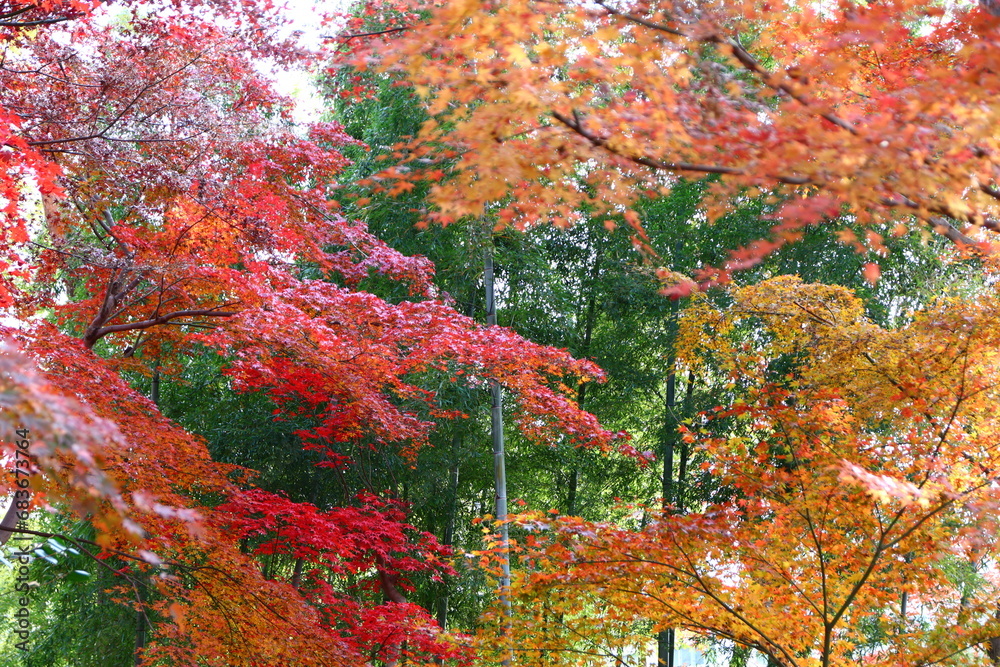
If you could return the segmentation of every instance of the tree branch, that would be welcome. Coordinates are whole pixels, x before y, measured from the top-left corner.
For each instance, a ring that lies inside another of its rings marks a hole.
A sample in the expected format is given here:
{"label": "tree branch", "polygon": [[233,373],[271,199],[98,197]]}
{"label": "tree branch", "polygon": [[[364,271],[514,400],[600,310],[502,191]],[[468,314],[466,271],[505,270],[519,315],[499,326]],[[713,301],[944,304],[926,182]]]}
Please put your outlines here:
{"label": "tree branch", "polygon": [[[237,315],[238,311],[222,311],[217,309],[225,306],[219,306],[218,308],[206,309],[193,309],[176,311],[160,316],[140,321],[106,326],[98,328],[93,342],[111,333],[150,328],[157,325],[166,324],[172,320],[184,317],[231,317]],[[87,347],[92,347],[92,343]]]}
{"label": "tree branch", "polygon": [[30,21],[18,22],[0,21],[0,27],[21,28],[26,28],[44,25],[48,25],[73,20],[80,18],[80,14]]}
{"label": "tree branch", "polygon": [[[717,34],[711,34],[705,37],[693,37],[681,30],[650,21],[635,15],[623,12],[607,5],[604,0],[597,0],[597,4],[603,8],[610,14],[642,26],[692,41],[727,46],[731,51],[734,58],[747,70],[757,75],[766,86],[778,92],[784,93],[807,108],[813,108],[813,102],[779,77],[765,69],[744,47],[734,40],[725,38]],[[859,130],[850,123],[830,112],[817,112],[820,117],[856,136],[860,135]]]}
{"label": "tree branch", "polygon": [[352,39],[380,35],[408,30],[412,26],[403,26],[401,27],[393,28],[377,31],[362,33],[358,33],[343,35],[323,35],[322,38],[327,39],[342,39],[345,41],[349,41]]}
{"label": "tree branch", "polygon": [[[603,149],[614,155],[653,169],[678,172],[695,172],[707,174],[740,175],[747,175],[746,169],[719,165],[701,164],[682,162],[667,162],[644,156],[627,155],[608,145],[607,140],[600,137],[584,128],[577,112],[574,110],[572,119],[556,110],[550,111],[554,118],[595,146]],[[805,185],[814,183],[809,177],[785,176],[779,175],[770,177],[783,184],[796,185]]]}

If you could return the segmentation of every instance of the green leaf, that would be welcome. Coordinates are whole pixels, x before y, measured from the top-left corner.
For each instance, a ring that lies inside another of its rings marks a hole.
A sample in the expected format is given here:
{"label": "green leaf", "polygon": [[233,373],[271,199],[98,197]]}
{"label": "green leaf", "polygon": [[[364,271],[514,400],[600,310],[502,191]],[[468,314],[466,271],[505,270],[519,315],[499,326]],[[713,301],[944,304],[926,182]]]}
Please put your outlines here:
{"label": "green leaf", "polygon": [[37,548],[32,551],[36,556],[52,564],[58,564],[58,561],[47,553],[41,548]]}
{"label": "green leaf", "polygon": [[49,538],[46,542],[53,550],[59,553],[67,552],[67,547],[66,547],[53,538]]}

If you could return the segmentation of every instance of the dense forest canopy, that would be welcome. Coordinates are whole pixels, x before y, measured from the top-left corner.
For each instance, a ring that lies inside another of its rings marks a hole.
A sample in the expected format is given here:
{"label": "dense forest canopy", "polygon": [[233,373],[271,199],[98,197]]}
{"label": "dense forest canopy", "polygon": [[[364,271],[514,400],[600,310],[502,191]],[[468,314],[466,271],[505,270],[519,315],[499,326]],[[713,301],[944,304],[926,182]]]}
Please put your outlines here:
{"label": "dense forest canopy", "polygon": [[[308,28],[326,35],[318,46],[296,38],[303,17],[271,2],[211,0],[1,3],[0,182],[0,424],[5,512],[0,523],[0,662],[36,666],[635,665],[691,659],[738,666],[1000,664],[996,531],[1000,499],[998,303],[996,265],[1000,199],[1000,11],[990,2],[610,2],[390,0],[315,11]],[[324,110],[302,122],[274,80],[308,71]]]}

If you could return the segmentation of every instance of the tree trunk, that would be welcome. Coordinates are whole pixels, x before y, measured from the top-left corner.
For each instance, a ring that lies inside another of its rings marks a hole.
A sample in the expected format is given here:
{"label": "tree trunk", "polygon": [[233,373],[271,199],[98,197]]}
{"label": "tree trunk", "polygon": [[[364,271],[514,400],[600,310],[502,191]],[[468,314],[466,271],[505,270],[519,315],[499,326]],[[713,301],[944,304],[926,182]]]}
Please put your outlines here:
{"label": "tree trunk", "polygon": [[153,372],[151,384],[151,390],[150,399],[159,408],[160,402],[161,373],[159,360],[158,358]]}
{"label": "tree trunk", "polygon": [[[689,444],[682,441],[681,446],[676,497],[675,504],[678,512],[683,512],[685,502],[687,483],[687,470],[690,452]],[[693,371],[689,371],[687,380],[683,412],[683,416],[688,417],[693,413],[693,389],[695,380]]]}
{"label": "tree trunk", "polygon": [[300,558],[296,559],[291,580],[291,584],[296,590],[300,590],[301,578],[304,566],[304,559]]}
{"label": "tree trunk", "polygon": [[577,493],[579,481],[579,468],[575,466],[571,471],[568,483],[567,504],[567,515],[574,516],[577,514],[576,502],[577,504]]}
{"label": "tree trunk", "polygon": [[[448,512],[442,537],[442,543],[447,546],[453,546],[454,540],[454,530],[457,519],[457,498],[460,467],[460,456],[465,434],[462,430],[456,428],[452,440],[452,462],[449,472],[449,499]],[[450,594],[449,583],[446,579],[442,584],[442,594],[437,601],[436,617],[439,627],[443,630],[447,630]],[[472,287],[468,300],[465,304],[465,314],[472,319],[475,315],[478,298],[478,289]],[[436,664],[443,665],[443,659],[436,658]]]}
{"label": "tree trunk", "polygon": [[144,603],[142,595],[142,587],[140,584],[136,589],[138,600],[140,607],[137,613],[137,625],[135,638],[134,663],[137,667],[142,663],[142,652],[145,646],[146,640],[146,618],[143,606]]}
{"label": "tree trunk", "polygon": [[[582,359],[586,359],[590,354],[592,337],[596,322],[597,306],[597,286],[603,262],[603,246],[599,240],[589,278],[589,291],[582,335],[579,336],[580,345],[576,355]],[[580,472],[578,466],[574,463],[570,472],[567,497],[567,514],[574,517],[578,512],[578,495]],[[588,383],[581,382],[578,386],[577,397],[577,402],[582,410],[585,405]],[[575,452],[571,452],[570,457],[574,456]]]}
{"label": "tree trunk", "polygon": [[673,479],[674,458],[677,433],[678,420],[675,412],[676,394],[676,379],[674,346],[676,341],[678,303],[676,299],[671,302],[670,333],[670,350],[667,363],[667,373],[665,393],[663,435],[661,454],[663,458],[662,485],[663,509],[667,510],[675,502]]}
{"label": "tree trunk", "polygon": [[[502,405],[502,388],[496,380],[491,380],[490,387],[492,400],[491,411],[491,428],[494,459],[495,487],[495,509],[496,519],[499,523],[502,573],[500,580],[501,600],[509,617],[511,613],[511,603],[507,594],[510,584],[510,571],[508,547],[509,543],[509,533],[507,523],[507,497]],[[494,269],[492,247],[486,251],[484,281],[485,285],[487,314],[487,324],[492,327],[497,325],[494,283]]]}
{"label": "tree trunk", "polygon": [[[140,584],[136,589],[139,606],[136,617],[136,630],[134,655],[135,665],[138,667],[142,661],[142,652],[145,646],[146,640],[146,618],[145,611],[143,607],[142,588]],[[150,398],[153,403],[159,408],[160,404],[160,380],[161,376],[160,367],[160,361],[158,357],[153,371]]]}
{"label": "tree trunk", "polygon": [[[662,479],[663,509],[665,513],[675,507],[675,491],[673,481],[674,458],[678,423],[675,411],[676,395],[676,363],[674,349],[676,343],[678,308],[678,300],[671,300],[670,334],[670,351],[667,364],[667,374],[664,407],[664,417],[662,451],[663,462]],[[674,667],[675,631],[671,628],[661,631],[657,636],[657,651],[660,664],[666,667]]]}
{"label": "tree trunk", "polygon": [[657,648],[658,662],[661,667],[674,667],[674,654],[675,634],[674,629],[670,628],[659,632],[657,636]]}
{"label": "tree trunk", "polygon": [[[457,516],[457,495],[459,476],[459,455],[463,439],[463,433],[457,427],[452,439],[452,462],[449,472],[449,484],[448,507],[442,538],[442,544],[449,547],[453,546],[454,538],[454,530]],[[447,623],[449,596],[448,584],[446,580],[442,585],[442,593],[437,602],[437,621],[442,630],[447,629]]]}
{"label": "tree trunk", "polygon": [[[495,486],[495,500],[496,520],[500,522],[501,546],[504,552],[502,570],[501,587],[505,589],[510,585],[509,556],[506,552],[509,540],[509,533],[506,525],[507,513],[507,499],[502,404],[502,388],[497,381],[491,380],[490,385],[492,402],[491,407],[491,429],[494,458]],[[485,263],[485,283],[487,307],[487,324],[492,327],[497,325],[494,283],[494,270],[492,249],[489,250]]]}
{"label": "tree trunk", "polygon": [[[987,647],[987,653],[990,660],[993,665],[1000,665],[1000,637],[992,637],[988,640]],[[1000,606],[999,604],[997,610],[995,613],[995,619],[1000,620]]]}

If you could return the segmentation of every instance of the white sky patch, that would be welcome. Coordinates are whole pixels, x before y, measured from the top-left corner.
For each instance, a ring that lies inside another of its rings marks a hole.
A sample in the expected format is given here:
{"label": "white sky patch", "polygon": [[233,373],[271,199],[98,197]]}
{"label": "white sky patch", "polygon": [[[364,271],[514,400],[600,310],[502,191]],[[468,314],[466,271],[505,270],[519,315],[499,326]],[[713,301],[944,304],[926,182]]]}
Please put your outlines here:
{"label": "white sky patch", "polygon": [[[352,0],[284,0],[284,14],[291,21],[288,29],[282,33],[282,37],[295,37],[298,43],[307,49],[320,50],[325,37],[336,33],[338,29],[335,25],[323,25],[321,16],[336,13],[347,13],[356,2]],[[292,98],[296,104],[294,119],[298,124],[317,120],[324,110],[325,106],[315,82],[316,72],[310,69],[281,70],[261,63],[259,65],[262,73],[272,79],[275,89],[281,94]]]}
{"label": "white sky patch", "polygon": [[315,81],[316,76],[314,72],[303,70],[294,70],[278,72],[271,68],[262,68],[262,73],[272,79],[275,90],[279,93],[292,99],[295,103],[293,118],[297,124],[307,123],[318,120],[325,109],[324,101]]}
{"label": "white sky patch", "polygon": [[[349,12],[352,6],[356,4],[355,0],[286,0],[278,11],[289,21],[288,26],[276,34],[280,38],[290,38],[306,49],[319,51],[323,45],[324,37],[336,33],[338,29],[336,25],[323,25],[322,16]],[[294,119],[298,124],[317,120],[325,108],[323,100],[315,83],[316,73],[306,68],[289,70],[276,67],[272,62],[258,61],[255,65],[260,73],[271,80],[276,91],[294,100],[296,105]],[[105,5],[95,11],[95,21],[103,25],[125,27],[132,12],[130,8]],[[54,32],[57,38],[69,39],[68,33]]]}

